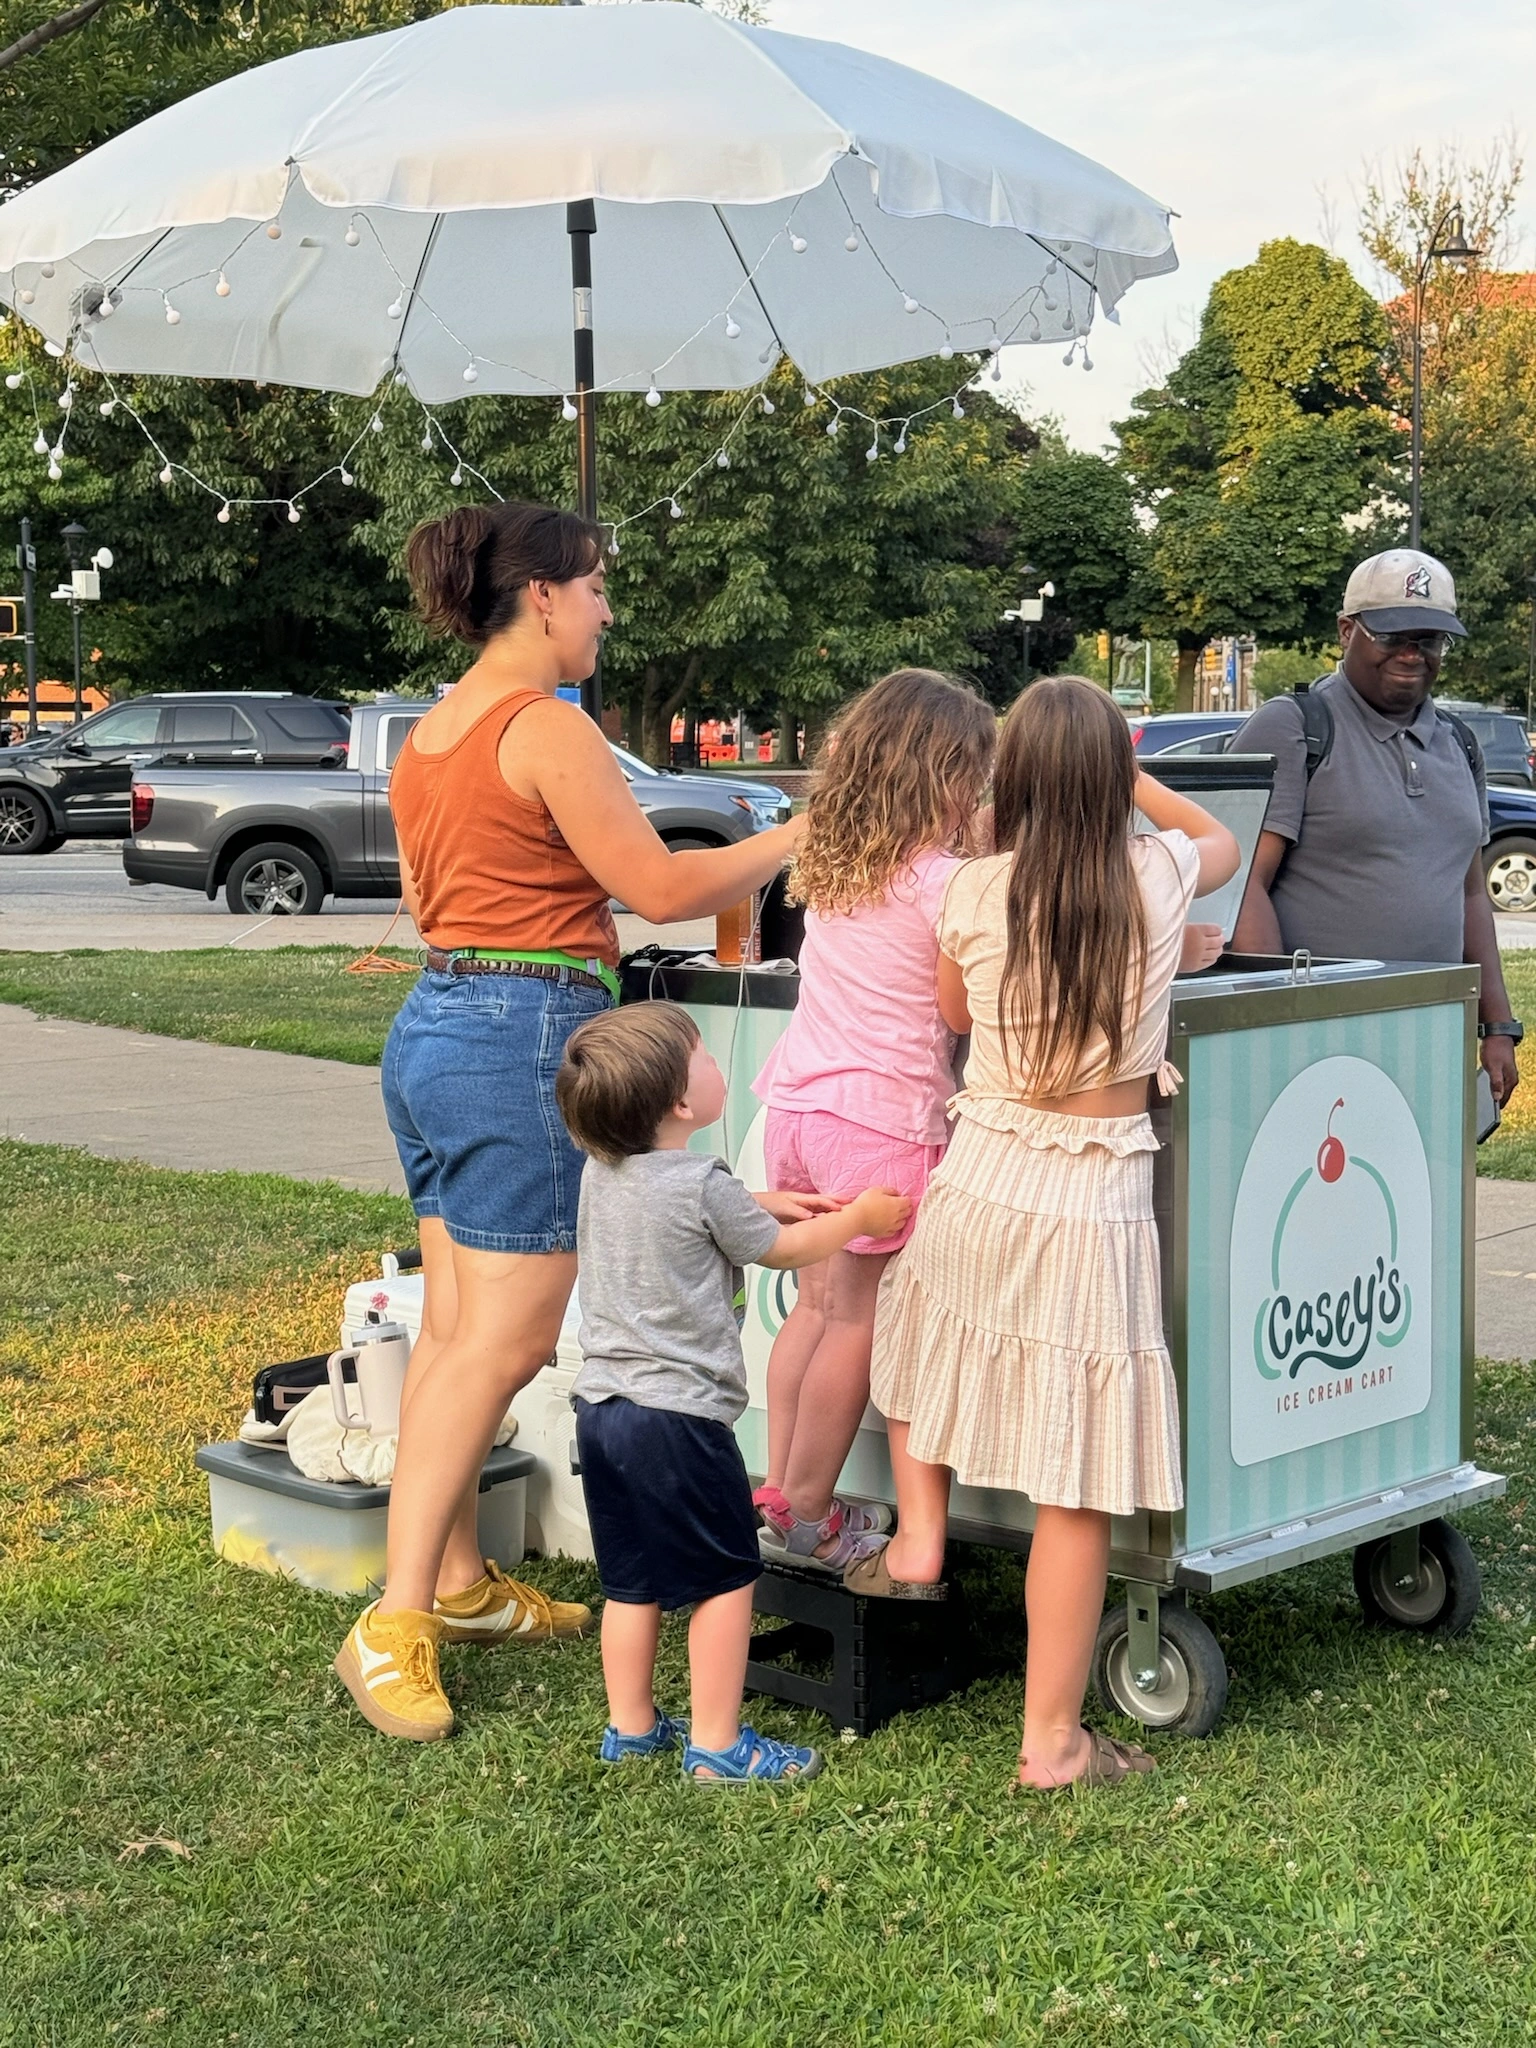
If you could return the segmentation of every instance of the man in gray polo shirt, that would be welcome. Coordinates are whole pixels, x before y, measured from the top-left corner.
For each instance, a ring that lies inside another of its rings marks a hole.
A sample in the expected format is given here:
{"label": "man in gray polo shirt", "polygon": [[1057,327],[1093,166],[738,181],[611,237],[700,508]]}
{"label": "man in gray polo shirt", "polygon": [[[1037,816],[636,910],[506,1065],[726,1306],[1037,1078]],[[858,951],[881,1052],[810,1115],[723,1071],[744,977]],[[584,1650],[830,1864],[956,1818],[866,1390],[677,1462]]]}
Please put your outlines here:
{"label": "man in gray polo shirt", "polygon": [[1481,757],[1432,703],[1434,688],[1449,640],[1463,637],[1451,575],[1441,562],[1416,550],[1395,549],[1362,562],[1349,577],[1339,622],[1340,668],[1311,687],[1328,707],[1331,742],[1309,779],[1306,722],[1300,696],[1277,696],[1254,713],[1233,741],[1233,752],[1274,754],[1275,782],[1234,941],[1240,951],[1272,953],[1306,949],[1320,956],[1477,963],[1481,970],[1481,1056],[1501,1105],[1517,1085],[1514,1049],[1523,1029],[1511,1016],[1479,854],[1488,837],[1488,813]]}

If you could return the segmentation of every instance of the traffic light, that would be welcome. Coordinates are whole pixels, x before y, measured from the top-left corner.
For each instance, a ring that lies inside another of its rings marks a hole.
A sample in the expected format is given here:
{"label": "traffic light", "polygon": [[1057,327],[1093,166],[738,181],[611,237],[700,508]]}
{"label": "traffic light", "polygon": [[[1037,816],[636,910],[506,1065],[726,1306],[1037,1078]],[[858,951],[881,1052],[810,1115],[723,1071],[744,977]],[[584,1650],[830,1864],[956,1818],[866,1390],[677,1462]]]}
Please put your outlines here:
{"label": "traffic light", "polygon": [[23,636],[23,601],[18,598],[0,599],[0,639],[15,639]]}
{"label": "traffic light", "polygon": [[1096,650],[1098,659],[1105,661],[1109,660],[1111,649],[1109,632],[1101,630],[1097,633]]}

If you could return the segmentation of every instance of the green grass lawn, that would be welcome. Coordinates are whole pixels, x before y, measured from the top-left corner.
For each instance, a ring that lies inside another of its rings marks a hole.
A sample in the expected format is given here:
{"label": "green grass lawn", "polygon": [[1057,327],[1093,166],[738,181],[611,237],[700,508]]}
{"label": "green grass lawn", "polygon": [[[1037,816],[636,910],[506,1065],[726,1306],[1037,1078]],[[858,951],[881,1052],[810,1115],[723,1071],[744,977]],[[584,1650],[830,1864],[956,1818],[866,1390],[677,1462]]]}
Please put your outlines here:
{"label": "green grass lawn", "polygon": [[[0,1002],[19,1004],[46,1015],[132,1028],[151,1033],[330,1058],[358,1064],[377,1064],[393,1017],[414,982],[405,974],[357,975],[344,971],[357,955],[346,947],[286,947],[263,952],[200,950],[168,952],[90,951],[56,953],[0,952]],[[1522,1051],[1523,1086],[1501,1131],[1478,1153],[1478,1172],[1496,1177],[1536,1180],[1536,948],[1503,956],[1514,1011],[1533,1019],[1532,1041]],[[388,956],[414,965],[419,955],[391,949]]]}
{"label": "green grass lawn", "polygon": [[1513,1015],[1529,1020],[1530,1036],[1518,1051],[1522,1085],[1509,1107],[1499,1130],[1477,1152],[1478,1173],[1486,1176],[1536,1181],[1536,948],[1512,950],[1501,955]]}
{"label": "green grass lawn", "polygon": [[[353,974],[345,971],[358,956],[356,948],[294,946],[265,950],[0,952],[0,1002],[22,1005],[39,1013],[170,1036],[316,1056],[365,1065],[378,1063],[392,1019],[415,979],[404,974]],[[390,948],[386,956],[417,966],[420,955]]]}
{"label": "green grass lawn", "polygon": [[[1487,1573],[1487,1606],[1471,1635],[1451,1644],[1363,1628],[1341,1559],[1202,1603],[1233,1668],[1230,1711],[1209,1743],[1154,1738],[1160,1773],[1126,1791],[1042,1799],[1011,1795],[1020,1651],[1018,1561],[974,1552],[970,1575],[995,1671],[961,1697],[831,1751],[825,1777],[802,1788],[701,1792],[661,1764],[606,1772],[592,1754],[604,1716],[597,1644],[447,1653],[462,1733],[446,1746],[392,1745],[361,1724],[328,1669],[352,1605],[214,1562],[192,1448],[235,1423],[255,1364],[329,1341],[343,1284],[410,1227],[399,1202],[264,1178],[180,1175],[44,1148],[0,1144],[0,1546],[0,2044],[42,2048],[136,2044],[429,2048],[970,2048],[1042,2043],[1121,2048],[1528,2044],[1536,1995],[1535,1515],[1536,1371],[1498,1366],[1481,1378],[1478,1456],[1513,1476],[1509,1499],[1464,1518]],[[550,1592],[593,1597],[591,1568],[555,1560],[528,1567]],[[827,1742],[816,1717],[761,1702],[752,1710],[772,1733]],[[683,1634],[666,1632],[664,1702],[684,1699]]]}

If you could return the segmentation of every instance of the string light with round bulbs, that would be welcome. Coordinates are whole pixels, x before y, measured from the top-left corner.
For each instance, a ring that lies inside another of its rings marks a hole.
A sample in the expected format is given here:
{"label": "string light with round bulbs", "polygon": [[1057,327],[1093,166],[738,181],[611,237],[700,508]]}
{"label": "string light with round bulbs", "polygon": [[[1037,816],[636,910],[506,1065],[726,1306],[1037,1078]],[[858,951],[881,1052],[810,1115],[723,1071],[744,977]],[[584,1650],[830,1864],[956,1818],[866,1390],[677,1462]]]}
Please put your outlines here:
{"label": "string light with round bulbs", "polygon": [[[279,241],[283,226],[275,220],[248,224],[221,261],[164,287],[88,279],[74,300],[77,310],[67,349],[48,339],[45,351],[104,377],[111,395],[98,409],[105,419],[121,413],[139,428],[160,460],[159,478],[166,485],[183,478],[217,502],[219,523],[229,523],[233,510],[281,509],[297,524],[302,500],[333,476],[352,483],[351,461],[369,431],[382,431],[379,396],[369,423],[340,456],[288,497],[234,497],[167,453],[138,408],[120,392],[95,357],[93,327],[116,312],[128,292],[150,292],[162,301],[167,326],[181,325],[184,311],[171,294],[185,299],[194,285],[209,281],[217,298],[231,297],[239,283],[229,275],[246,244],[258,234]],[[966,417],[961,395],[985,374],[1001,382],[1001,350],[1007,341],[1045,336],[1040,313],[1055,314],[1058,305],[1046,282],[1056,277],[1072,245],[1038,242],[1047,257],[1041,276],[989,322],[985,342],[957,343],[949,323],[901,284],[833,181],[849,223],[843,246],[852,254],[864,249],[888,278],[905,315],[928,314],[944,332],[935,352],[942,361],[978,356],[953,392],[906,415],[878,418],[806,383],[803,390],[804,408],[832,407],[825,432],[836,439],[844,416],[872,428],[865,459],[872,464],[883,459],[882,434],[895,457],[906,453],[910,429],[947,406],[956,422]],[[481,365],[543,383],[535,374],[470,347],[430,303],[416,282],[400,275],[370,216],[360,211],[349,218],[342,240],[348,249],[361,246],[365,229],[392,275],[395,289],[385,315],[402,326],[419,308],[463,354],[462,381],[470,387],[480,381]],[[758,356],[766,371],[712,453],[645,507],[605,523],[614,542],[624,528],[660,509],[677,519],[684,515],[681,499],[707,472],[731,467],[731,445],[753,406],[772,416],[776,407],[763,386],[782,360],[782,345],[774,334]],[[798,256],[811,245],[797,224],[798,201],[719,312],[712,315],[648,373],[643,402],[653,409],[664,403],[663,380],[671,364],[712,327],[734,341],[743,333],[735,312],[744,300],[762,305],[754,286],[759,271],[781,239]],[[457,488],[470,477],[500,497],[490,479],[463,457],[437,415],[412,391],[424,417],[423,452],[440,445],[454,460],[449,482]],[[65,419],[54,443],[39,431],[36,452],[47,455],[51,481],[61,473],[74,398],[74,375],[66,363],[67,384],[58,401]],[[1070,336],[1069,363],[1080,349],[1085,369],[1092,368],[1085,336],[1068,302],[1061,331]],[[570,391],[546,384],[567,424],[579,416]],[[623,372],[593,387],[601,392],[637,388],[634,375]],[[409,375],[398,363],[398,346],[385,369],[389,382],[409,389]],[[1089,293],[1088,320],[1097,290],[1090,270],[1065,265]],[[11,371],[5,382],[12,391],[31,381],[25,371]],[[30,307],[36,295],[29,285],[16,290],[16,303]],[[50,262],[38,275],[52,278],[57,267]]]}

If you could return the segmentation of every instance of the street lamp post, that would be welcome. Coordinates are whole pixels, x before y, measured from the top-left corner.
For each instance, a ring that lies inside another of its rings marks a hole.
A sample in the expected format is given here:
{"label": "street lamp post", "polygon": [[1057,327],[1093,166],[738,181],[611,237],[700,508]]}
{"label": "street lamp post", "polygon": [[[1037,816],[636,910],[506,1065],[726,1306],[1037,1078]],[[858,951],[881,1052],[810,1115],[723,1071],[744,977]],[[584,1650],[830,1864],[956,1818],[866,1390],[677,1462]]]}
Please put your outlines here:
{"label": "street lamp post", "polygon": [[70,581],[52,593],[53,598],[69,602],[72,616],[74,700],[73,721],[76,726],[83,722],[84,713],[82,687],[81,602],[100,598],[100,571],[113,565],[111,550],[102,546],[91,556],[88,566],[82,568],[80,559],[86,537],[85,529],[76,521],[71,521],[61,532],[71,568]]}
{"label": "street lamp post", "polygon": [[[1445,260],[1462,269],[1481,258],[1483,251],[1470,247],[1465,238],[1462,210],[1457,206],[1446,210],[1435,224],[1419,254],[1414,275],[1412,334],[1412,382],[1410,472],[1410,548],[1420,548],[1421,532],[1422,418],[1422,334],[1425,292],[1432,263]],[[1448,228],[1445,241],[1439,239]]]}
{"label": "street lamp post", "polygon": [[79,593],[74,589],[74,578],[80,567],[81,550],[86,537],[85,528],[77,521],[72,521],[61,531],[71,567],[71,587],[70,606],[72,618],[74,701],[73,722],[78,726],[83,720],[81,648],[81,610]]}
{"label": "street lamp post", "polygon": [[[1017,606],[1001,614],[1003,622],[1020,623],[1022,630],[1022,688],[1030,682],[1030,643],[1032,628],[1043,619],[1044,600],[1055,595],[1053,582],[1048,581],[1039,585],[1035,593],[1022,596]],[[1034,579],[1040,572],[1032,565],[1026,564],[1020,574],[1025,578]]]}
{"label": "street lamp post", "polygon": [[36,550],[32,541],[30,520],[24,517],[20,523],[21,543],[17,551],[17,559],[23,581],[24,651],[27,700],[27,737],[32,740],[38,736],[35,597]]}
{"label": "street lamp post", "polygon": [[1536,572],[1532,572],[1526,579],[1530,603],[1530,627],[1528,657],[1527,695],[1525,721],[1527,732],[1531,732],[1533,693],[1536,688]]}

